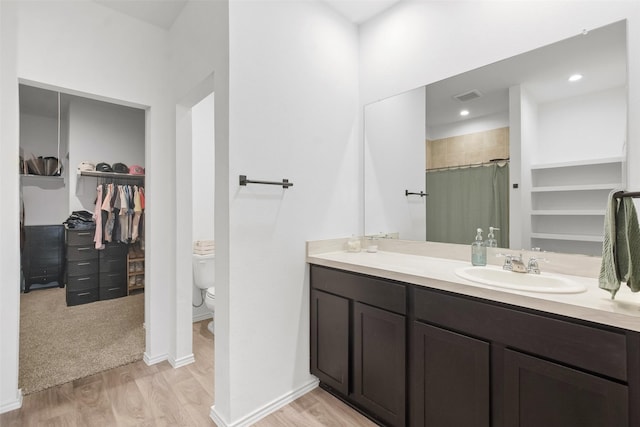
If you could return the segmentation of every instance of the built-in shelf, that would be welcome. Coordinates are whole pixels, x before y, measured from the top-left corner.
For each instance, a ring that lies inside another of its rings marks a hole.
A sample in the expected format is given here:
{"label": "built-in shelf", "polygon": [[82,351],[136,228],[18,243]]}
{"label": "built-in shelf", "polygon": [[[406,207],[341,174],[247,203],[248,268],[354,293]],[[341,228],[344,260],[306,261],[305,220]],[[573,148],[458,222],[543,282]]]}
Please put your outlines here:
{"label": "built-in shelf", "polygon": [[594,242],[603,243],[603,236],[585,235],[558,234],[553,233],[532,233],[531,237],[536,239],[559,240],[571,241],[590,242]]}
{"label": "built-in shelf", "polygon": [[530,192],[551,192],[574,191],[583,191],[604,190],[608,190],[621,189],[623,186],[623,184],[618,182],[619,183],[595,184],[573,185],[549,186],[545,186],[533,187]]}
{"label": "built-in shelf", "polygon": [[146,175],[142,175],[123,173],[111,172],[89,171],[78,171],[79,176],[93,177],[104,178],[114,178],[137,179],[144,179]]}
{"label": "built-in shelf", "polygon": [[32,180],[37,181],[57,181],[64,180],[64,176],[52,176],[46,175],[24,174],[20,174],[21,179],[24,181],[28,181]]}
{"label": "built-in shelf", "polygon": [[605,216],[605,210],[536,210],[531,212],[531,216]]}
{"label": "built-in shelf", "polygon": [[624,157],[610,157],[598,159],[532,165],[531,170],[531,209],[529,216],[531,227],[530,239],[535,240],[545,240],[546,243],[540,242],[532,243],[532,246],[548,246],[551,250],[556,249],[590,255],[597,255],[601,253],[601,246],[603,239],[604,220],[608,194],[613,190],[624,189],[626,180],[626,161]]}
{"label": "built-in shelf", "polygon": [[610,163],[623,163],[627,160],[623,157],[610,157],[608,158],[595,159],[572,161],[551,163],[537,164],[531,166],[531,170],[535,170],[557,168],[563,168],[579,166],[588,166],[605,164]]}

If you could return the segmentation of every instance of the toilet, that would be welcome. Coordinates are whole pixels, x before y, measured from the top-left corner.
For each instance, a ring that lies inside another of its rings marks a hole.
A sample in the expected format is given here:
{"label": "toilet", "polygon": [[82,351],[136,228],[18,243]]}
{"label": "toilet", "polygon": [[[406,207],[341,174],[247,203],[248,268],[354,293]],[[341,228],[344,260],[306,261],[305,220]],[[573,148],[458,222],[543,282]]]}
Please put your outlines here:
{"label": "toilet", "polygon": [[[208,253],[197,253],[194,248],[193,259],[193,276],[194,284],[205,293],[204,298],[207,308],[211,311],[213,317],[215,310],[215,289],[214,285],[215,279],[215,254],[212,250]],[[213,320],[207,325],[212,334],[214,333],[214,322]]]}

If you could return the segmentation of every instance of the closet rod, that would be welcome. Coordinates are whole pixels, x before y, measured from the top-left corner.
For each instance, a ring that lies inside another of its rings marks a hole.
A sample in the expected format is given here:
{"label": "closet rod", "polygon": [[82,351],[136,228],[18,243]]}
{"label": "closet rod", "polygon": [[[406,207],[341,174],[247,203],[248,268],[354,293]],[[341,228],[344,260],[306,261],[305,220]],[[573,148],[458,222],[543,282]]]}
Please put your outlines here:
{"label": "closet rod", "polygon": [[458,165],[447,166],[435,168],[427,168],[426,171],[427,172],[452,169],[466,168],[482,166],[489,165],[496,163],[500,163],[502,162],[507,163],[511,163],[509,158],[500,159],[492,159],[486,162],[476,163],[472,164]]}
{"label": "closet rod", "polygon": [[628,197],[635,198],[640,198],[640,192],[633,192],[619,191],[615,193],[614,193],[613,197],[616,198],[624,198]]}
{"label": "closet rod", "polygon": [[244,186],[248,184],[258,184],[273,185],[277,185],[281,186],[285,189],[294,185],[287,179],[283,179],[282,182],[267,181],[255,180],[251,180],[247,179],[246,175],[239,175],[239,185]]}

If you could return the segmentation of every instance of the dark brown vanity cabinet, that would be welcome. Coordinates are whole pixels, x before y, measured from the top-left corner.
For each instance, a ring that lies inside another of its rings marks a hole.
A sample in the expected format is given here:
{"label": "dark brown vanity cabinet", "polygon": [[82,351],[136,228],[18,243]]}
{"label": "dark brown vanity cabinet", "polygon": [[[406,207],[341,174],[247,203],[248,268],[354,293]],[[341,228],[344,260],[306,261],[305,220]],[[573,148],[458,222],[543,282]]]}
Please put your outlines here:
{"label": "dark brown vanity cabinet", "polygon": [[503,427],[547,427],[638,426],[637,412],[630,415],[630,398],[638,404],[640,354],[637,347],[638,334],[557,316],[419,287],[413,287],[412,301],[415,320],[413,324],[411,376],[411,426],[446,426],[465,425]]}
{"label": "dark brown vanity cabinet", "polygon": [[319,378],[323,387],[361,410],[382,425],[422,427],[472,426],[477,427],[640,427],[640,334],[634,332],[525,308],[329,268],[311,265],[311,372]]}
{"label": "dark brown vanity cabinet", "polygon": [[383,424],[393,426],[405,426],[406,415],[406,286],[361,275],[343,272],[318,266],[311,266],[311,372],[319,378],[323,386]]}

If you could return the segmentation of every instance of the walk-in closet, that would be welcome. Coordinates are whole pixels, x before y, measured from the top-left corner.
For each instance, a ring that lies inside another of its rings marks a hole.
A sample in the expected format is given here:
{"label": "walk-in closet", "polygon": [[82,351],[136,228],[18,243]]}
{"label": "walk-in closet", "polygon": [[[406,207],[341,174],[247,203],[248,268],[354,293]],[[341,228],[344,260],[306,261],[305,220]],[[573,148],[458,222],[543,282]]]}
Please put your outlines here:
{"label": "walk-in closet", "polygon": [[29,85],[21,84],[19,89],[20,103],[20,235],[21,239],[20,356],[19,385],[25,395],[141,359],[144,351],[145,219],[145,110],[102,100]]}

